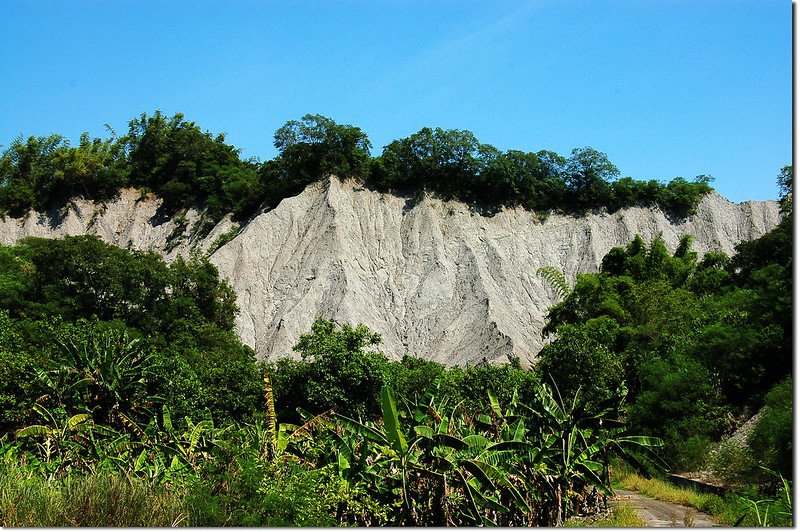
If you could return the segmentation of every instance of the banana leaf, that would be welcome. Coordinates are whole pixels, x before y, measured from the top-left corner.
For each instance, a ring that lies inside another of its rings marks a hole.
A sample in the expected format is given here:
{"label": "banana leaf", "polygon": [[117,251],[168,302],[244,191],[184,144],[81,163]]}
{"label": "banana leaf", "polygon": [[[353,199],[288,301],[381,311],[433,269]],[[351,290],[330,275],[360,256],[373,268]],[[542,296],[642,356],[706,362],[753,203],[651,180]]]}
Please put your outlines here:
{"label": "banana leaf", "polygon": [[50,436],[54,434],[53,429],[49,427],[41,425],[33,425],[20,429],[16,433],[16,438],[24,438],[32,436]]}
{"label": "banana leaf", "polygon": [[404,455],[408,449],[408,445],[400,429],[397,410],[393,392],[389,387],[385,386],[381,390],[381,406],[383,415],[384,429],[388,440],[400,455]]}
{"label": "banana leaf", "polygon": [[376,443],[387,444],[389,443],[385,435],[375,428],[371,427],[340,414],[334,412],[333,416],[342,427],[350,432]]}

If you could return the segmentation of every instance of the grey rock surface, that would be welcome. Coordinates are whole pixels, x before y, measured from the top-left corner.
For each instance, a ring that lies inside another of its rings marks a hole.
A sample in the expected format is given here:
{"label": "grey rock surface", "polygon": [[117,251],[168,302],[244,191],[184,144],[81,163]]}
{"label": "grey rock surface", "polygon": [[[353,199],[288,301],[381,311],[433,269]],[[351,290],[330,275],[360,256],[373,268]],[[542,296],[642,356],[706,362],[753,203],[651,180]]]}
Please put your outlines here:
{"label": "grey rock surface", "polygon": [[64,208],[41,213],[32,211],[22,218],[0,218],[0,243],[10,245],[25,237],[37,237],[54,238],[87,234],[97,235],[106,242],[122,248],[157,252],[170,262],[180,255],[188,255],[192,249],[207,250],[223,232],[229,231],[233,225],[228,216],[221,221],[203,238],[199,238],[199,228],[203,221],[202,214],[191,209],[183,215],[184,223],[180,223],[180,218],[169,218],[163,215],[159,209],[162,201],[150,195],[142,195],[137,189],[122,189],[117,199],[104,203],[96,203],[80,199],[73,199]]}
{"label": "grey rock surface", "polygon": [[[694,216],[682,221],[672,220],[657,208],[631,208],[611,214],[600,212],[578,217],[553,214],[545,217],[522,209],[504,209],[493,215],[481,215],[463,204],[425,197],[418,201],[372,191],[332,178],[281,202],[277,208],[254,217],[236,236],[209,256],[237,293],[240,312],[235,322],[240,338],[263,358],[294,356],[291,348],[318,315],[341,322],[362,323],[383,335],[382,349],[393,359],[409,353],[456,366],[519,356],[525,366],[533,363],[543,344],[541,333],[548,307],[556,302],[556,294],[535,272],[546,264],[560,269],[571,284],[578,273],[596,272],[603,256],[613,247],[625,245],[638,233],[648,242],[659,234],[673,251],[684,233],[692,234],[696,252],[717,250],[732,254],[736,243],[758,237],[775,226],[780,218],[778,202],[770,201],[735,204],[714,193],[705,197]],[[117,246],[158,251],[170,260],[195,248],[211,252],[218,237],[232,228],[229,218],[222,221],[205,237],[193,236],[202,216],[192,210],[186,214],[187,229],[182,239],[170,238],[177,226],[173,220],[156,220],[159,200],[139,200],[137,191],[126,191],[103,208],[79,200],[62,218],[32,213],[26,218],[0,220],[0,242],[11,243],[22,237],[92,233]]]}

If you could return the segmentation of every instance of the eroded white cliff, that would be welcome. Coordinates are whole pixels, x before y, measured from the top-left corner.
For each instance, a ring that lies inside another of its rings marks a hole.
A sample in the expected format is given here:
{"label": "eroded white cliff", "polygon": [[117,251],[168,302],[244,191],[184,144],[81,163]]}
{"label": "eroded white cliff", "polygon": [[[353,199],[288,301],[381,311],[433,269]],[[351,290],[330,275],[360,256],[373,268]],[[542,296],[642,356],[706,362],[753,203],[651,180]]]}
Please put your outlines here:
{"label": "eroded white cliff", "polygon": [[[426,198],[412,205],[407,199],[371,191],[332,179],[285,200],[276,209],[253,218],[237,236],[211,254],[211,260],[236,291],[241,311],[235,323],[241,339],[263,357],[292,356],[292,346],[317,316],[366,325],[382,334],[384,352],[397,359],[407,352],[453,365],[519,356],[525,365],[533,362],[542,345],[541,333],[547,308],[555,302],[554,293],[535,272],[540,266],[551,265],[563,271],[572,283],[577,273],[597,271],[601,259],[612,247],[624,245],[638,233],[648,241],[660,234],[672,250],[685,232],[694,236],[694,250],[702,253],[711,249],[732,253],[736,243],[758,237],[779,223],[779,205],[772,201],[735,204],[712,192],[701,202],[696,215],[679,222],[672,221],[656,208],[632,208],[612,214],[600,213],[578,218],[553,214],[541,222],[536,214],[520,209],[505,209],[492,216],[479,215],[463,204]],[[124,191],[120,198],[103,208],[79,201],[61,221],[34,213],[25,219],[0,221],[0,242],[11,243],[24,236],[52,236],[92,233],[117,246],[158,251],[170,259],[195,247],[209,251],[219,236],[232,228],[226,218],[205,237],[174,239],[174,221],[156,222],[157,200],[137,201],[137,191]],[[200,217],[192,211],[186,215],[188,236]]]}

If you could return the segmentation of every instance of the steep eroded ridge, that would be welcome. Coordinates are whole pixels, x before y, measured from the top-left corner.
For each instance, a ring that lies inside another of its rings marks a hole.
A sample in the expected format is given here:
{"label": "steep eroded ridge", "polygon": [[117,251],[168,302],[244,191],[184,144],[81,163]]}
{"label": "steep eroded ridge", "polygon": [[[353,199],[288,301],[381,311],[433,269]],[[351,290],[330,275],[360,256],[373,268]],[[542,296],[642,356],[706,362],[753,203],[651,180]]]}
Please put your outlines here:
{"label": "steep eroded ridge", "polygon": [[[535,273],[541,265],[558,267],[572,283],[578,273],[596,271],[603,256],[613,247],[626,245],[638,233],[648,242],[660,234],[669,248],[674,250],[683,234],[693,235],[695,252],[718,250],[732,254],[736,243],[758,237],[775,226],[780,218],[777,201],[732,203],[713,192],[704,198],[694,216],[682,221],[671,220],[658,208],[631,208],[611,214],[603,212],[580,217],[551,214],[542,221],[537,214],[520,209],[504,209],[492,216],[482,216],[463,204],[424,197],[418,201],[372,191],[351,183],[333,179],[312,185],[299,195],[282,201],[276,209],[256,216],[232,239],[214,251],[210,258],[237,293],[240,312],[235,323],[242,341],[255,348],[260,357],[293,356],[292,346],[318,315],[341,322],[363,323],[383,335],[382,349],[393,359],[408,353],[431,358],[447,364],[468,364],[519,356],[525,365],[531,364],[542,345],[541,332],[548,307],[555,302],[553,290]],[[31,212],[26,218],[0,220],[0,242],[10,244],[26,236],[56,237],[89,233],[117,246],[156,251],[171,260],[196,248],[210,252],[233,224],[226,217],[204,238],[192,229],[200,223],[200,215],[192,210],[185,214],[183,239],[175,221],[158,217],[159,199],[141,198],[136,190],[123,190],[119,198],[103,206],[76,200],[66,212],[42,214]]]}
{"label": "steep eroded ridge", "polygon": [[[535,273],[540,266],[555,265],[572,283],[577,273],[597,271],[600,260],[613,247],[627,244],[638,233],[648,241],[660,234],[670,248],[675,249],[683,233],[693,234],[695,251],[721,250],[731,254],[737,242],[759,236],[776,225],[780,215],[777,202],[731,203],[713,192],[705,198],[693,217],[676,224],[656,208],[632,208],[612,214],[600,213],[581,217],[550,215],[543,222],[533,213],[518,209],[505,209],[493,216],[481,216],[462,204],[426,197],[412,205],[407,199],[370,191],[332,179],[328,185],[313,187],[256,218],[234,240],[214,253],[211,259],[239,293],[250,292],[237,323],[244,340],[262,356],[274,357],[291,354],[291,346],[317,315],[343,322],[362,323],[383,334],[383,350],[394,358],[410,352],[449,364],[463,364],[519,356],[525,364],[531,364],[542,345],[541,333],[547,308],[555,302],[552,290]],[[243,259],[245,264],[268,263],[281,272],[314,271],[313,278],[292,275],[293,283],[264,282],[255,268],[235,268]],[[313,240],[281,238],[279,246],[265,234],[315,234]],[[282,220],[293,219],[298,226],[288,230]],[[299,302],[290,306],[274,304],[287,299]]]}

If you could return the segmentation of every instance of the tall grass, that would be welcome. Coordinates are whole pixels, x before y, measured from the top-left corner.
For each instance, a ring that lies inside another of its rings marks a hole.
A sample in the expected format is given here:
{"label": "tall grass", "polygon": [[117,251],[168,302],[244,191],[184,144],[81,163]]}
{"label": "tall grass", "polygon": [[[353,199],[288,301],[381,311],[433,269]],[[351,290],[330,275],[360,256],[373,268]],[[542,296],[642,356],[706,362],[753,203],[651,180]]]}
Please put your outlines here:
{"label": "tall grass", "polygon": [[180,526],[189,516],[183,511],[181,498],[165,489],[117,474],[98,473],[86,476],[71,475],[62,480],[49,481],[28,473],[17,467],[3,466],[0,470],[0,527],[59,527],[63,526],[124,527],[163,527]]}

